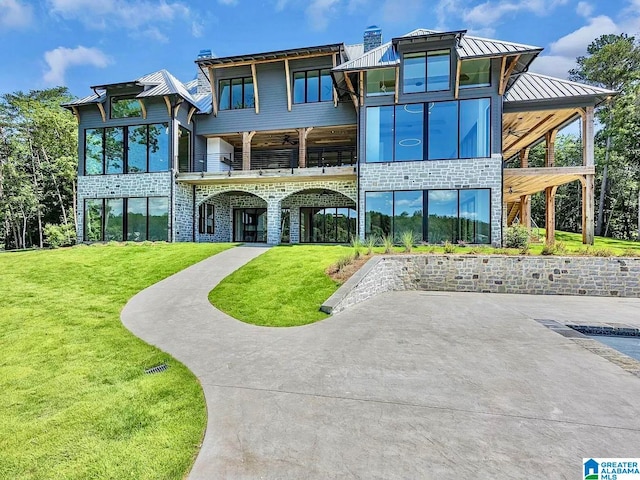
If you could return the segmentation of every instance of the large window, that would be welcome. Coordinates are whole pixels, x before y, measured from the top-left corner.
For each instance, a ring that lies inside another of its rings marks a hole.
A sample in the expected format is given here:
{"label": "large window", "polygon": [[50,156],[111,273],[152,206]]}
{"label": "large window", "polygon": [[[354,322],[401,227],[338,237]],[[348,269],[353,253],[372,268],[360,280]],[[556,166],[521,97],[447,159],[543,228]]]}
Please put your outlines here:
{"label": "large window", "polygon": [[347,243],[356,235],[357,213],[355,209],[351,208],[342,208],[304,207],[300,209],[300,241],[303,243]]}
{"label": "large window", "polygon": [[486,87],[491,85],[490,80],[491,59],[475,59],[473,60],[464,60],[461,62],[460,77],[460,88]]}
{"label": "large window", "polygon": [[189,172],[190,160],[191,143],[190,138],[190,131],[180,125],[178,133],[178,172]]}
{"label": "large window", "polygon": [[143,125],[123,127],[113,127],[85,130],[85,175],[133,173],[167,171],[169,163],[168,138],[168,123]]}
{"label": "large window", "polygon": [[366,72],[366,96],[372,96],[391,95],[395,93],[396,77],[396,68],[385,68],[383,69],[379,69],[371,70]]}
{"label": "large window", "polygon": [[431,243],[441,243],[447,241],[454,243],[461,242],[476,244],[490,244],[490,189],[455,190],[434,190],[365,192],[365,236],[393,236],[395,242],[400,242],[401,236],[407,232],[412,232],[415,241],[427,241]]}
{"label": "large window", "polygon": [[224,110],[250,108],[255,107],[255,98],[253,81],[252,77],[239,78],[220,80],[219,85],[219,109]]}
{"label": "large window", "polygon": [[84,240],[89,242],[100,241],[142,241],[146,240],[159,241],[168,241],[168,215],[169,203],[167,197],[150,197],[148,198],[120,198],[98,199],[86,199],[84,223],[85,227]]}
{"label": "large window", "polygon": [[329,68],[320,70],[314,70],[294,72],[294,80],[293,93],[294,103],[310,103],[330,101],[333,99],[333,86]]}
{"label": "large window", "polygon": [[432,51],[430,52],[410,53],[403,55],[403,93],[411,93],[430,92],[448,90],[450,89],[450,50]]}
{"label": "large window", "polygon": [[140,101],[134,98],[120,97],[112,97],[110,104],[110,118],[114,119],[125,118],[133,118],[142,116],[142,109]]}
{"label": "large window", "polygon": [[199,219],[198,226],[199,233],[204,234],[214,234],[214,204],[204,203],[199,206]]}
{"label": "large window", "polygon": [[468,100],[411,104],[367,108],[366,117],[366,162],[416,161],[425,159],[430,160],[439,160],[463,158],[486,158],[490,156],[491,111],[490,98]]}

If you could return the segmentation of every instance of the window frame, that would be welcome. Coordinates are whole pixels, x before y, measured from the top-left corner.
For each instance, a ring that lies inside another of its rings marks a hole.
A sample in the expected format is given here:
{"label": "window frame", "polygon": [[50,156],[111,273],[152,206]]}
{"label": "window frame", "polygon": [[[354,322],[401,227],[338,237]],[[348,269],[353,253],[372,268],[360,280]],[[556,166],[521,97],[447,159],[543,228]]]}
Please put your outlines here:
{"label": "window frame", "polygon": [[[219,111],[241,110],[255,108],[255,85],[253,88],[254,96],[253,105],[248,105],[246,101],[246,84],[249,83],[253,85],[253,76],[241,76],[239,77],[232,77],[220,79],[218,81],[218,105]],[[242,90],[242,107],[233,107],[233,82],[238,80],[241,80]],[[224,82],[228,82],[229,88],[229,98],[227,106],[222,106],[222,89],[221,84]]]}
{"label": "window frame", "polygon": [[[166,170],[150,170],[150,127],[154,125],[159,125],[166,129],[168,128],[168,122],[161,122],[157,123],[149,123],[132,125],[97,127],[84,128],[83,145],[83,176],[112,175],[126,175],[152,173],[160,173],[170,171],[171,164],[169,152],[167,148],[167,168]],[[144,171],[133,172],[129,172],[129,129],[145,127],[146,149],[145,167]],[[106,133],[108,128],[121,128],[123,133],[123,145],[122,172],[107,172],[106,139]],[[87,132],[90,130],[100,130],[102,139],[101,166],[101,173],[87,173]],[[169,138],[167,140],[167,147],[171,144]],[[166,133],[167,138],[170,137],[170,133]],[[190,157],[191,155],[191,146],[190,148]]]}
{"label": "window frame", "polygon": [[[451,48],[441,48],[443,49],[411,52],[406,52],[402,54],[402,95],[429,94],[450,91],[453,89],[452,82],[452,50]],[[438,53],[444,52],[448,52],[449,67],[448,76],[448,88],[429,90],[429,60],[429,53],[433,56]],[[405,56],[409,56],[409,58],[417,58],[424,57],[424,90],[409,92],[405,91]]]}
{"label": "window frame", "polygon": [[[364,115],[365,125],[365,144],[364,148],[365,154],[364,163],[385,163],[425,161],[452,161],[479,158],[491,158],[493,147],[493,98],[489,96],[479,96],[470,98],[441,100],[437,101],[413,102],[390,105],[376,105],[367,107]],[[489,100],[489,132],[488,157],[480,157],[474,156],[466,157],[460,156],[461,145],[460,130],[461,123],[460,106],[461,102],[472,101],[475,100]],[[449,102],[457,102],[457,148],[458,156],[455,158],[429,158],[428,153],[429,139],[429,112],[428,105],[432,103],[436,104]],[[396,139],[397,125],[396,127],[397,116],[394,109],[408,105],[416,105],[423,104],[423,156],[422,160],[396,160]],[[373,108],[394,107],[393,122],[393,140],[392,159],[388,160],[374,161],[369,161],[366,154],[367,148],[367,120],[368,116],[367,111]]]}
{"label": "window frame", "polygon": [[[158,198],[167,200],[168,210],[169,215],[170,207],[169,197],[165,196],[157,196],[143,197],[133,196],[131,197],[114,197],[92,198],[84,198],[83,205],[83,242],[105,242],[105,214],[107,201],[112,200],[122,200],[122,206],[123,217],[122,226],[122,240],[112,240],[121,242],[130,241],[127,238],[129,222],[128,217],[129,199],[145,199],[145,242],[149,237],[149,200]],[[99,200],[101,209],[101,216],[100,223],[101,233],[100,240],[87,240],[87,205],[90,201],[94,202]],[[157,241],[169,241],[170,233],[169,220],[167,223],[167,239]]]}
{"label": "window frame", "polygon": [[[205,202],[204,202],[199,205],[198,234],[215,234],[215,205]],[[211,218],[211,225],[208,224],[208,219]]]}
{"label": "window frame", "polygon": [[[109,105],[109,119],[116,120],[126,119],[133,118],[143,118],[143,113],[141,104],[141,100],[134,95],[118,95],[114,96],[110,96]],[[139,110],[139,115],[131,116],[127,116],[117,117],[113,116],[113,104],[124,100],[129,100],[134,101],[138,104]]]}
{"label": "window frame", "polygon": [[[397,87],[396,82],[396,67],[386,67],[384,68],[380,68],[370,69],[365,72],[365,96],[374,98],[375,97],[382,97],[387,96],[394,95]],[[393,80],[394,86],[392,90],[385,92],[369,92],[369,75],[372,73],[381,73],[386,70],[390,70],[393,71]]]}
{"label": "window frame", "polygon": [[461,60],[460,65],[460,72],[457,72],[458,76],[462,74],[462,66],[464,62],[485,61],[485,60],[489,62],[489,82],[487,83],[468,85],[462,85],[460,82],[459,89],[464,90],[476,88],[488,88],[492,86],[492,58],[471,58],[473,59]]}
{"label": "window frame", "polygon": [[[331,67],[326,68],[315,68],[303,70],[297,70],[293,72],[291,76],[292,80],[292,99],[294,105],[309,104],[333,102],[333,93],[334,89],[333,82],[331,78]],[[318,100],[308,101],[308,76],[309,72],[316,73],[318,74]],[[304,101],[300,102],[296,102],[294,93],[295,89],[295,78],[296,74],[300,74],[304,72]],[[322,71],[327,72],[327,75],[331,80],[332,85],[330,98],[325,100],[322,99]]]}
{"label": "window frame", "polygon": [[[476,188],[444,188],[396,190],[367,190],[363,192],[364,196],[364,213],[365,217],[368,211],[367,204],[367,194],[372,193],[391,193],[390,235],[394,236],[395,230],[396,204],[396,192],[409,192],[422,191],[423,212],[422,217],[422,229],[423,241],[429,243],[429,192],[440,191],[448,191],[452,190],[456,191],[456,203],[457,207],[456,226],[456,236],[458,237],[455,242],[460,241],[461,222],[460,209],[460,192],[465,191],[484,191],[488,192],[488,212],[489,216],[488,229],[488,238],[486,243],[473,244],[476,245],[491,245],[492,239],[492,219],[491,215],[493,202],[492,195],[492,189],[488,187],[480,187]],[[370,232],[366,231],[366,220],[364,234],[366,238]]]}

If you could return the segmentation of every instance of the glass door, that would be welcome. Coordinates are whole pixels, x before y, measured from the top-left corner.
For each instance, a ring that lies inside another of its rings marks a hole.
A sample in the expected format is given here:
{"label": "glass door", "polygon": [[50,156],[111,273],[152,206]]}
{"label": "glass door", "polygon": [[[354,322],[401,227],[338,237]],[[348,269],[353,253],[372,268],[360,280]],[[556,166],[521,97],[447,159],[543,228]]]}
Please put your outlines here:
{"label": "glass door", "polygon": [[262,243],[266,242],[267,226],[267,220],[266,216],[267,210],[263,208],[257,208],[253,209],[234,209],[234,241],[238,242],[253,243],[257,242]]}

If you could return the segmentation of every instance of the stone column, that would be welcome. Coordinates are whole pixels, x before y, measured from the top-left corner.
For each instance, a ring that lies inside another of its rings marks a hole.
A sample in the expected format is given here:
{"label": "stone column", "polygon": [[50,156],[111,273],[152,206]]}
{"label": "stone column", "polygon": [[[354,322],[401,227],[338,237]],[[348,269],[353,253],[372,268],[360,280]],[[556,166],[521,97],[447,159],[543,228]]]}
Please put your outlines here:
{"label": "stone column", "polygon": [[296,244],[300,243],[300,208],[297,206],[293,207],[290,207],[290,244]]}
{"label": "stone column", "polygon": [[267,209],[267,243],[270,245],[276,245],[280,244],[281,238],[281,200],[273,198],[268,200]]}

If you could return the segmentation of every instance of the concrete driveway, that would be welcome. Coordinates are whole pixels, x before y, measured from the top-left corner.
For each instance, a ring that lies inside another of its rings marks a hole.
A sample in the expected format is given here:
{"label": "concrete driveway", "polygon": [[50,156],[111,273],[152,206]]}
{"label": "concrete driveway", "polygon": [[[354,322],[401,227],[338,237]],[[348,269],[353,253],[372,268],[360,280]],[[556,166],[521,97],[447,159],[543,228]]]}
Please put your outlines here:
{"label": "concrete driveway", "polygon": [[210,307],[206,294],[225,275],[265,250],[253,246],[230,249],[145,290],[131,300],[122,313],[123,322],[132,332],[183,361],[201,380],[208,406],[208,425],[204,442],[189,479],[309,479],[536,478],[573,479],[582,475],[582,457],[631,457],[640,455],[640,379],[536,322],[535,318],[584,323],[608,321],[640,323],[640,300],[601,298],[407,292],[387,293],[321,322],[298,328],[274,329],[243,324]]}

